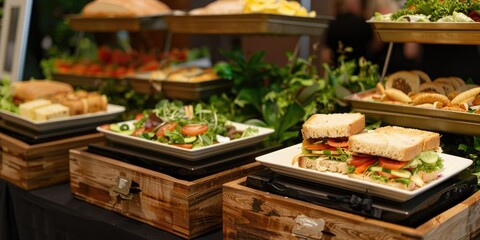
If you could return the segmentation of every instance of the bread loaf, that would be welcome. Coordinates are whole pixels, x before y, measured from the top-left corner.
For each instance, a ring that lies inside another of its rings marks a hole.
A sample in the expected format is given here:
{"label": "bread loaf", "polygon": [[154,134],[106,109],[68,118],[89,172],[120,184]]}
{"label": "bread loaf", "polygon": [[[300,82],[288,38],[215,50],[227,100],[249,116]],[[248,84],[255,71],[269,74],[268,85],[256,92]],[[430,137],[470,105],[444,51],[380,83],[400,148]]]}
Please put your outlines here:
{"label": "bread loaf", "polygon": [[168,6],[161,2],[156,0],[96,0],[91,2],[85,6],[81,14],[85,16],[96,17],[125,17],[146,16],[164,14],[171,12],[171,10]]}

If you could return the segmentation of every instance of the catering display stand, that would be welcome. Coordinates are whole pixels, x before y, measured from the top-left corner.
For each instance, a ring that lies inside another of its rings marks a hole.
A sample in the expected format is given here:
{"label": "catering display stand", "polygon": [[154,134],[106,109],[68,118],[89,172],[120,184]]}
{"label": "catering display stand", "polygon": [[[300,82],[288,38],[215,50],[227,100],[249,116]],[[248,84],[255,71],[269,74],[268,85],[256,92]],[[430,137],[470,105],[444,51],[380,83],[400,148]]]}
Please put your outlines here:
{"label": "catering display stand", "polygon": [[71,136],[66,138],[53,140],[36,144],[31,144],[11,136],[4,133],[0,133],[1,158],[0,159],[0,177],[10,182],[23,189],[28,190],[36,189],[45,187],[68,181],[69,177],[69,150],[73,148],[78,148],[92,143],[105,141],[101,133],[91,133],[81,134],[77,136]]}
{"label": "catering display stand", "polygon": [[433,239],[474,239],[480,234],[480,201],[480,192],[476,192],[465,200],[431,219],[417,227],[409,227],[357,215],[282,196],[277,195],[247,187],[245,177],[225,184],[223,188],[223,233],[224,239]]}
{"label": "catering display stand", "polygon": [[254,161],[254,157],[262,152],[272,150],[272,148],[266,148],[260,152],[244,149],[240,152],[251,156],[245,157],[240,156],[232,160],[238,162],[242,162],[244,158],[250,159],[247,163],[230,168],[226,168],[219,172],[197,178],[193,180],[184,180],[172,176],[173,170],[166,169],[162,172],[153,170],[134,164],[90,152],[88,148],[70,150],[70,185],[72,193],[76,198],[156,227],[185,238],[194,238],[221,226],[222,216],[222,196],[221,192],[223,184],[245,176],[262,168],[260,164]]}

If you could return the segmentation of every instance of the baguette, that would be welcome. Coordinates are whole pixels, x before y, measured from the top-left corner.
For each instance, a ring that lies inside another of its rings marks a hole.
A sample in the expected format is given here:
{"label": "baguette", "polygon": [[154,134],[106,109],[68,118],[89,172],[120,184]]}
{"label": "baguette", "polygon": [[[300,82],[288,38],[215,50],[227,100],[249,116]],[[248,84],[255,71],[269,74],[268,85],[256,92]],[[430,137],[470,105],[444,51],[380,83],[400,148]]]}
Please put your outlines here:
{"label": "baguette", "polygon": [[42,98],[47,98],[56,94],[63,93],[69,93],[73,92],[73,87],[70,85],[65,83],[47,80],[30,80],[32,81],[16,82],[12,84],[12,96],[15,98],[25,102],[34,100]]}

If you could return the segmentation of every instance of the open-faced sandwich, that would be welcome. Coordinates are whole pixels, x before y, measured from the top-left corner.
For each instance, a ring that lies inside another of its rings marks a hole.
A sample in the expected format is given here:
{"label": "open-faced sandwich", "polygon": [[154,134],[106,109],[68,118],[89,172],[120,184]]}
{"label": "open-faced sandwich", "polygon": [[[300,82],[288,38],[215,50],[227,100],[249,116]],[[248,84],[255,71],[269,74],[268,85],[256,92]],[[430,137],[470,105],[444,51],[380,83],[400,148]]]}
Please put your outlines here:
{"label": "open-faced sandwich", "polygon": [[383,184],[406,190],[413,190],[425,184],[438,178],[443,168],[443,161],[438,155],[440,140],[440,134],[432,132],[414,129],[388,126],[376,129],[377,130],[351,136],[349,139],[349,149],[352,153],[352,158],[348,161],[349,167],[349,176],[352,177]]}
{"label": "open-faced sandwich", "polygon": [[365,115],[358,113],[345,113],[343,114],[314,114],[303,124],[302,129],[303,142],[302,143],[302,154],[293,161],[298,161],[299,167],[322,171],[335,172],[344,174],[348,174],[348,169],[347,160],[351,157],[348,148],[348,138],[362,131],[365,126]]}

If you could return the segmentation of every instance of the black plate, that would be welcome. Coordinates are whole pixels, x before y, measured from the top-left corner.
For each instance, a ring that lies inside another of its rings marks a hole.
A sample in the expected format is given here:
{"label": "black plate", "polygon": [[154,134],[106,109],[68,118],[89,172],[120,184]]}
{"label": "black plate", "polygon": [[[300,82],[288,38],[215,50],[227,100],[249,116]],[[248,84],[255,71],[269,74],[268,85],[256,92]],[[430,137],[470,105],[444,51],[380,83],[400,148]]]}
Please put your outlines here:
{"label": "black plate", "polygon": [[339,188],[335,188],[319,184],[284,176],[267,169],[258,172],[247,177],[247,186],[257,189],[305,201],[331,208],[361,215],[411,227],[416,227],[449,208],[457,204],[473,194],[477,183],[477,177],[472,175],[454,177],[408,201],[404,202],[396,202],[366,195],[362,195]]}
{"label": "black plate", "polygon": [[0,119],[0,132],[15,138],[24,142],[28,144],[37,144],[75,136],[98,132],[96,130],[97,125],[91,125],[83,126],[72,128],[64,129],[51,132],[37,132],[4,120]]}
{"label": "black plate", "polygon": [[208,158],[204,160],[194,161],[187,161],[178,158],[128,146],[108,141],[107,143],[101,144],[90,144],[88,147],[88,152],[104,156],[146,168],[167,174],[179,179],[191,181],[200,178],[255,161],[255,157],[262,155],[280,148],[282,146],[268,144],[264,142],[250,147],[243,148],[230,152]]}

